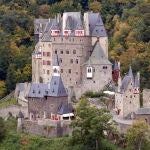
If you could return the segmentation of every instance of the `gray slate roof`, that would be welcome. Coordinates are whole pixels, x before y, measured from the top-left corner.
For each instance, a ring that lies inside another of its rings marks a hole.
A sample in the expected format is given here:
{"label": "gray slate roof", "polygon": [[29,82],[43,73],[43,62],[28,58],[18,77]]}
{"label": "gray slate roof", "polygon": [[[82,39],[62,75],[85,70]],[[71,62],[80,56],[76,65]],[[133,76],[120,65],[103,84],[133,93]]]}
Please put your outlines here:
{"label": "gray slate roof", "polygon": [[60,105],[59,110],[58,108],[57,114],[61,114],[59,115],[70,113],[72,112],[70,111],[67,103],[62,102]]}
{"label": "gray slate roof", "polygon": [[123,79],[122,82],[121,88],[121,92],[122,92],[126,91],[127,87],[129,84],[131,80],[131,76],[126,75]]}
{"label": "gray slate roof", "polygon": [[67,95],[64,85],[62,81],[62,78],[59,76],[52,76],[52,78],[49,85],[48,90],[47,96],[59,97],[66,96],[67,96]]}
{"label": "gray slate roof", "polygon": [[93,51],[89,59],[86,64],[90,64],[93,65],[91,64],[96,65],[111,65],[110,61],[109,61],[104,52],[99,42],[100,41],[97,41],[94,46],[93,49]]}
{"label": "gray slate roof", "polygon": [[113,69],[113,71],[118,70],[120,70],[117,62],[115,61]]}
{"label": "gray slate roof", "polygon": [[88,14],[89,20],[89,24],[90,32],[92,36],[105,36],[103,37],[107,36],[103,22],[101,17],[99,13],[90,13]]}
{"label": "gray slate roof", "polygon": [[28,97],[39,98],[43,98],[47,93],[46,92],[48,89],[48,85],[43,83],[32,83],[29,91]]}
{"label": "gray slate roof", "polygon": [[[59,23],[58,23],[56,18],[46,19],[35,19],[34,22],[34,34],[38,34],[40,33],[44,34],[42,35],[43,37],[46,33],[50,33],[49,35],[51,34],[50,30],[53,29],[60,29],[60,36],[62,36],[62,26],[63,18],[64,17],[60,18]],[[107,36],[103,22],[99,13],[88,13],[89,25],[90,35],[95,36]],[[72,30],[71,36],[74,36],[75,30],[78,29],[84,29],[84,25],[82,17],[81,12],[66,12],[62,14],[65,15],[67,19],[68,20],[63,20],[66,21],[66,25],[65,29]],[[50,40],[50,36],[47,35],[41,40],[46,41]]]}
{"label": "gray slate roof", "polygon": [[150,115],[150,107],[145,107],[147,108],[139,108],[136,112],[136,114],[138,114],[141,115],[139,114],[144,115],[145,114]]}
{"label": "gray slate roof", "polygon": [[56,54],[54,59],[54,63],[53,66],[59,66],[59,64],[58,55]]}
{"label": "gray slate roof", "polygon": [[137,77],[136,75],[134,82],[134,87],[139,87],[138,75]]}

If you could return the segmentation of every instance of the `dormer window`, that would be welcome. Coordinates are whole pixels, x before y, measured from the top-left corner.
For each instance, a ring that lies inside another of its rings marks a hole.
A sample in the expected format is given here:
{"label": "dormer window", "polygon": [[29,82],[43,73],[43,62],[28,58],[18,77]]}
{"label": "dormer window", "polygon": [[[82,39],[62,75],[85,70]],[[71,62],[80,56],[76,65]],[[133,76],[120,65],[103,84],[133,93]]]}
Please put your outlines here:
{"label": "dormer window", "polygon": [[75,30],[75,36],[84,36],[84,30]]}
{"label": "dormer window", "polygon": [[71,30],[64,30],[64,34],[65,36],[69,36],[71,34]]}
{"label": "dormer window", "polygon": [[51,35],[54,36],[58,36],[60,32],[60,30],[51,30]]}

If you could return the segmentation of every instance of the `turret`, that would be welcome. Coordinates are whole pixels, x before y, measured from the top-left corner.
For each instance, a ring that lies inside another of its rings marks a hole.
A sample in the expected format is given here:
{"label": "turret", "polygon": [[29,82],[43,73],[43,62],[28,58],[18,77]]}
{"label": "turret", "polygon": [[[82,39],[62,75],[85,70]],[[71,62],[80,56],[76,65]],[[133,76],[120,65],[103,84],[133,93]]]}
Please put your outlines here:
{"label": "turret", "polygon": [[139,76],[140,76],[139,72],[138,72],[134,80],[134,94],[139,94],[139,87],[140,89],[139,82],[140,84],[139,80]]}
{"label": "turret", "polygon": [[[120,72],[119,70],[118,79],[118,92],[121,92],[121,87],[122,83],[120,73]],[[118,69],[120,70],[120,62],[118,62]]]}
{"label": "turret", "polygon": [[60,76],[60,68],[58,59],[58,55],[56,53],[53,65],[53,76]]}

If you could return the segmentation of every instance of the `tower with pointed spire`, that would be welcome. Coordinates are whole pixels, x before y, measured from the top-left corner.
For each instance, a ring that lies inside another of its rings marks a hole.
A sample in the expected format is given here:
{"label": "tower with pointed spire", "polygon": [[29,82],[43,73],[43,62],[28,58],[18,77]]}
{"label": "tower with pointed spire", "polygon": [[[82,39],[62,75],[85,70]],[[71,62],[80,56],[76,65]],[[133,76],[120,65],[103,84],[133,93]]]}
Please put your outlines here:
{"label": "tower with pointed spire", "polygon": [[[31,117],[30,117],[31,119],[39,117],[39,118],[43,118],[51,117],[51,114],[57,115],[58,113],[58,111],[62,105],[62,104],[65,105],[65,110],[67,105],[68,107],[68,95],[64,86],[61,76],[60,72],[60,68],[59,64],[58,57],[59,56],[55,55],[53,66],[53,74],[50,82],[46,84],[42,83],[32,83],[31,86],[28,97],[29,100],[28,105],[29,113]],[[69,106],[68,109],[69,111]]]}
{"label": "tower with pointed spire", "polygon": [[136,111],[140,108],[140,104],[139,89],[139,80],[136,75],[135,79],[134,77],[131,65],[130,67],[129,65],[129,71],[127,75],[121,80],[121,78],[119,74],[118,87],[115,93],[115,107],[117,114],[118,115],[123,118],[129,119],[133,119],[133,117]]}

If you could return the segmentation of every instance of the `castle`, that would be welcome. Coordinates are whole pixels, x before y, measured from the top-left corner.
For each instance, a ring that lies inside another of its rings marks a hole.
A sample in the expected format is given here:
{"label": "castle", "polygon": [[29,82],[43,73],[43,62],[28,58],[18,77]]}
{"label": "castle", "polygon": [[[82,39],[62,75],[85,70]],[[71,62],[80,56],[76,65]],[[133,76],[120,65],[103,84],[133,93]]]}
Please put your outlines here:
{"label": "castle", "polygon": [[[117,116],[116,120],[124,129],[124,125],[131,125],[133,120],[137,119],[138,117],[145,118],[150,123],[150,119],[149,115],[145,115],[140,107],[140,97],[139,93],[140,83],[140,77],[138,72],[134,78],[131,66],[130,67],[129,72],[122,80],[120,76],[120,65],[116,61],[113,65],[108,59],[108,38],[100,14],[98,13],[87,12],[82,16],[80,12],[66,12],[61,16],[59,13],[54,19],[35,19],[34,25],[35,45],[35,49],[32,55],[32,82],[27,84],[20,83],[17,93],[18,97],[20,96],[21,101],[26,103],[28,107],[29,121],[22,121],[22,113],[18,118],[18,129],[23,131],[22,126],[26,127],[24,131],[35,134],[45,135],[49,137],[54,137],[66,135],[71,133],[69,126],[70,122],[70,118],[74,116],[72,107],[71,106],[71,101],[72,97],[78,98],[87,91],[91,91],[95,92],[100,91],[114,82],[117,83],[114,87],[115,99],[115,116]],[[45,132],[44,126],[52,126],[54,127],[51,133]],[[67,117],[69,122],[65,122]],[[130,120],[130,123],[124,120]],[[24,98],[27,97],[27,100]]]}
{"label": "castle", "polygon": [[59,55],[58,56],[59,62],[61,70],[60,70],[63,82],[66,88],[68,93],[74,91],[76,97],[80,97],[80,96],[87,91],[100,91],[107,84],[112,80],[112,65],[108,59],[108,38],[104,26],[103,22],[99,13],[86,12],[82,17],[81,12],[64,12],[62,16],[59,13],[54,19],[35,19],[34,24],[34,29],[35,39],[36,43],[35,50],[32,55],[32,82],[39,83],[47,83],[51,80],[52,76],[52,66],[54,59],[55,54]]}

